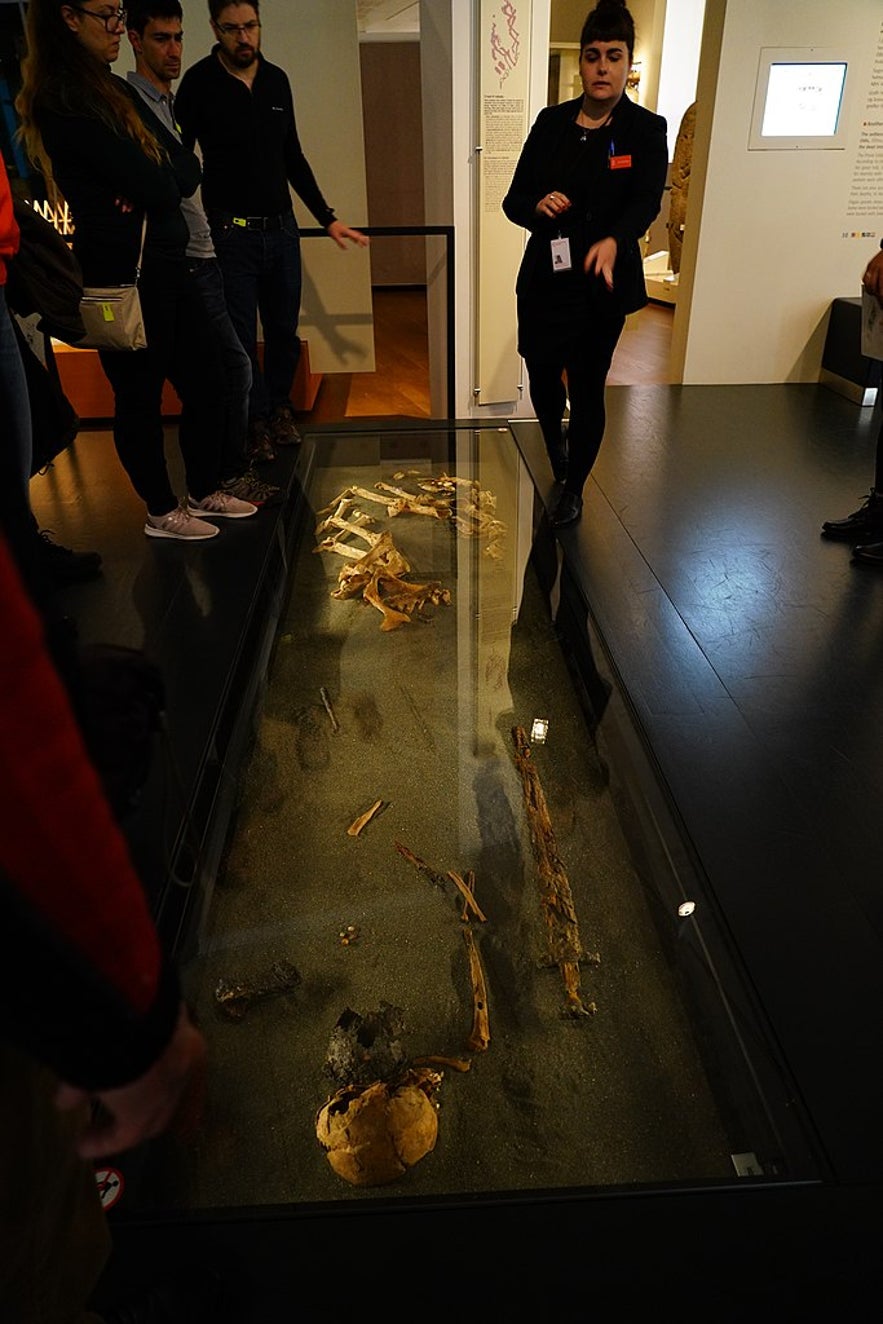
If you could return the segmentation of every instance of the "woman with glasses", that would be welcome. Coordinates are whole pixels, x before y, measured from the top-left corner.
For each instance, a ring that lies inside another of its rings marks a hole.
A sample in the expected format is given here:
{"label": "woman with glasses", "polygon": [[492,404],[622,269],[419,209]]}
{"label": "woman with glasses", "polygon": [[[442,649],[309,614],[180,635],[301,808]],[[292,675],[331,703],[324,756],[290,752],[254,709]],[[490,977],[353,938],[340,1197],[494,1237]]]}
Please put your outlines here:
{"label": "woman with glasses", "polygon": [[[600,449],[605,429],[605,383],[626,316],[648,303],[638,242],[660,210],[668,163],[665,120],[631,101],[626,93],[635,45],[634,21],[623,0],[600,0],[586,18],[580,37],[581,97],[541,110],[526,141],[502,207],[508,219],[530,232],[516,283],[519,349],[528,371],[531,398],[543,435],[554,476],[561,487],[550,521],[557,529],[581,519],[584,486]],[[569,419],[564,431],[561,423],[569,400]]]}
{"label": "woman with glasses", "polygon": [[[27,16],[27,55],[23,65],[23,86],[16,103],[28,152],[51,186],[56,186],[69,204],[75,222],[74,247],[87,287],[132,283],[145,238],[139,286],[148,347],[138,351],[99,351],[102,367],[115,393],[114,440],[120,461],[147,509],[144,531],[149,537],[199,542],[218,535],[217,517],[242,518],[256,513],[256,507],[219,491],[218,412],[223,396],[223,367],[188,275],[185,252],[190,234],[179,203],[195,191],[201,178],[197,157],[178,142],[111,70],[126,26],[126,10],[100,0],[74,5],[56,0],[30,0]],[[170,379],[182,401],[193,406],[178,432],[186,472],[187,495],[181,500],[172,488],[165,460],[161,410],[162,382]]]}

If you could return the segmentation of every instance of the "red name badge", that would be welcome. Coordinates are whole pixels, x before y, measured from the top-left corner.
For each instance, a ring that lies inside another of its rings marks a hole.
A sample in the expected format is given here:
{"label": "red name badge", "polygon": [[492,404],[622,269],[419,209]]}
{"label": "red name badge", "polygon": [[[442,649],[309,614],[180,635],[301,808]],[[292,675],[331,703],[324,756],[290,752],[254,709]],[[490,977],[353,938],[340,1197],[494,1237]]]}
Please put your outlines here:
{"label": "red name badge", "polygon": [[630,154],[626,155],[611,156],[609,162],[609,167],[611,170],[632,168],[632,159]]}

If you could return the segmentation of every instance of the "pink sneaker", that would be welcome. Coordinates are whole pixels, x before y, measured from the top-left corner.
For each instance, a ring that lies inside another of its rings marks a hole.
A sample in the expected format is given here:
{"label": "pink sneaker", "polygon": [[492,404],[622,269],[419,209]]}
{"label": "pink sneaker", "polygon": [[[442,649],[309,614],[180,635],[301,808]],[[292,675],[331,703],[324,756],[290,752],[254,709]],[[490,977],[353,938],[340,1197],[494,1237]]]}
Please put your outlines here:
{"label": "pink sneaker", "polygon": [[206,540],[217,536],[220,531],[215,525],[194,517],[185,505],[181,504],[165,515],[157,516],[148,514],[144,529],[145,534],[150,537],[190,541]]}
{"label": "pink sneaker", "polygon": [[199,517],[240,519],[250,517],[257,513],[258,508],[255,504],[240,499],[222,490],[219,490],[196,502],[192,497],[188,497],[187,505],[191,514]]}

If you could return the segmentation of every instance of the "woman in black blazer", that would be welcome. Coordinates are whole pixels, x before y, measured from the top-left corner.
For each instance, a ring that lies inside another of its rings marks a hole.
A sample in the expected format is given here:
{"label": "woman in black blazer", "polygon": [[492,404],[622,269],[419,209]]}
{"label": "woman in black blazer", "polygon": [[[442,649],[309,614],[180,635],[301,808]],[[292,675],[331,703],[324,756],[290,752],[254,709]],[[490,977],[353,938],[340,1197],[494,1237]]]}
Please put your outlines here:
{"label": "woman in black blazer", "polygon": [[[634,50],[634,22],[623,0],[601,0],[585,21],[580,40],[581,98],[542,110],[525,143],[502,208],[509,219],[531,231],[517,279],[518,347],[528,369],[531,396],[556,479],[564,485],[551,519],[556,528],[573,523],[581,515],[583,487],[600,448],[605,424],[604,390],[607,374],[626,316],[648,302],[638,241],[659,212],[668,164],[665,120],[631,102],[624,94]],[[566,431],[562,421],[568,397],[571,411]]]}

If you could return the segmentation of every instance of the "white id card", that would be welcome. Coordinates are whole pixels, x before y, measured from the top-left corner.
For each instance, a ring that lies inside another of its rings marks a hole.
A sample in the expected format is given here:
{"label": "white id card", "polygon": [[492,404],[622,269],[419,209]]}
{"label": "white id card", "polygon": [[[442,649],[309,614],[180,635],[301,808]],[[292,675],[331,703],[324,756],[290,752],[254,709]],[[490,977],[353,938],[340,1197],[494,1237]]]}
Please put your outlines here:
{"label": "white id card", "polygon": [[554,271],[566,271],[571,269],[571,259],[569,239],[565,237],[551,240],[551,247],[552,265]]}

